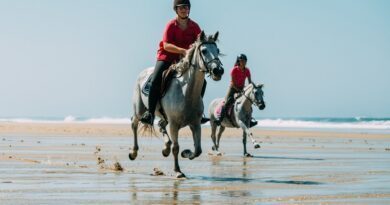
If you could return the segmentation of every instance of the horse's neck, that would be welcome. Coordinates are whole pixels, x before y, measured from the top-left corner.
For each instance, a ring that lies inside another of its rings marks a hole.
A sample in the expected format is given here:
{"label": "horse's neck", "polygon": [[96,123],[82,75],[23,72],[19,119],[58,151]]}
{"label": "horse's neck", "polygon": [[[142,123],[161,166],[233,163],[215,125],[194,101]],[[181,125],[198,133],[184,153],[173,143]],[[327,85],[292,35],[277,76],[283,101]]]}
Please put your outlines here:
{"label": "horse's neck", "polygon": [[241,103],[243,107],[250,108],[252,104],[251,100],[250,99],[250,95],[252,91],[253,88],[246,89],[244,88],[245,91],[244,92],[239,98],[238,101],[240,101],[240,103]]}
{"label": "horse's neck", "polygon": [[199,72],[198,65],[199,67],[199,65],[196,61],[192,62],[188,71],[183,74],[182,79],[185,86],[183,86],[183,92],[186,97],[186,100],[194,101],[192,99],[200,98],[205,75],[203,72]]}

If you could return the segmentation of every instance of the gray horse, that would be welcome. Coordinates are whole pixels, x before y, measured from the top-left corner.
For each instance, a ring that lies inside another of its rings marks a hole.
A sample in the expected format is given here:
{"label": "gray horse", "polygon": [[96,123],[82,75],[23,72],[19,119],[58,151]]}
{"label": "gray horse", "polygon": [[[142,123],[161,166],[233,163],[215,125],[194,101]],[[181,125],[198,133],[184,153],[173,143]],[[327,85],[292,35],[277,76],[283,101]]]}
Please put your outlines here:
{"label": "gray horse", "polygon": [[[216,43],[218,36],[218,32],[211,36],[206,36],[203,30],[195,43],[191,47],[184,58],[178,63],[171,66],[179,73],[173,79],[169,85],[165,94],[161,99],[156,108],[156,115],[162,120],[158,123],[163,134],[165,146],[162,151],[163,156],[168,157],[171,151],[171,145],[173,144],[172,150],[174,158],[174,170],[178,179],[186,176],[181,172],[178,162],[179,145],[178,140],[178,132],[182,127],[189,126],[192,132],[195,148],[194,152],[188,149],[183,151],[181,155],[185,158],[193,159],[202,153],[201,146],[201,119],[204,109],[203,101],[201,95],[202,87],[206,73],[210,75],[215,82],[220,80],[223,74],[224,70],[221,62],[218,58],[220,54]],[[134,145],[128,157],[133,160],[137,157],[138,147],[137,133],[139,122],[141,117],[148,107],[148,102],[147,98],[141,91],[141,89],[153,71],[152,67],[141,72],[138,78],[133,98],[133,107],[134,113],[131,119],[132,130],[134,135]],[[169,133],[166,130],[167,124]],[[164,112],[160,112],[162,107]]]}
{"label": "gray horse", "polygon": [[[256,105],[262,111],[265,107],[265,103],[263,99],[263,95],[262,84],[256,84],[251,83],[246,86],[243,91],[236,100],[231,115],[227,114],[219,126],[216,122],[216,109],[221,107],[221,103],[225,100],[222,98],[215,99],[210,103],[209,110],[211,129],[211,137],[214,145],[212,149],[217,152],[218,155],[220,155],[219,151],[218,151],[220,139],[226,127],[242,128],[243,132],[243,137],[244,157],[252,157],[252,155],[247,152],[246,148],[246,144],[247,136],[250,137],[255,148],[260,148],[259,142],[257,143],[249,129],[250,122],[252,118],[252,104]],[[220,127],[218,132],[217,139],[216,135],[217,127]],[[225,109],[228,110],[229,108]]]}

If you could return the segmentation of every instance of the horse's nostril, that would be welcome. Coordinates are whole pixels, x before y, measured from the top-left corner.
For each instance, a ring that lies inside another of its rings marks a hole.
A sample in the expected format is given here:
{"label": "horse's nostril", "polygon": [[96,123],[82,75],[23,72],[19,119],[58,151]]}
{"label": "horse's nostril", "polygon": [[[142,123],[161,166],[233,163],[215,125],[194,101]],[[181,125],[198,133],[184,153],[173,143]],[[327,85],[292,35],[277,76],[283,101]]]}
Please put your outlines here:
{"label": "horse's nostril", "polygon": [[215,68],[214,70],[213,68],[213,72],[212,70],[213,74],[218,75],[223,75],[224,71],[225,70],[221,69]]}
{"label": "horse's nostril", "polygon": [[261,110],[265,109],[265,107],[266,107],[264,103],[260,105],[259,108]]}

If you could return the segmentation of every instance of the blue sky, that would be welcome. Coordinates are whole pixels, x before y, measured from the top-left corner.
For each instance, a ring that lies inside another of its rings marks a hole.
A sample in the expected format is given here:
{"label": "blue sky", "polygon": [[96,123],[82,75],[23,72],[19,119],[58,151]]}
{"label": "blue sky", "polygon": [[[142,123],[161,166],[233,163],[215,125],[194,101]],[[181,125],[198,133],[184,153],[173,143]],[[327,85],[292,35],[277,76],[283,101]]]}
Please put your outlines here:
{"label": "blue sky", "polygon": [[[245,53],[248,57],[248,66],[252,72],[252,80],[265,84],[265,97],[268,107],[263,111],[254,111],[256,117],[390,117],[390,111],[390,7],[390,1],[368,0],[329,0],[319,1],[301,0],[297,1],[283,0],[270,1],[250,0],[241,1],[225,0],[192,0],[191,17],[209,34],[220,31],[219,49],[227,56],[221,58],[228,74],[238,53]],[[136,77],[142,69],[154,65],[157,47],[166,22],[175,16],[171,0],[112,0],[0,0],[0,117],[64,117],[70,115],[78,117],[128,117],[131,112],[131,100]],[[209,80],[205,101],[206,109],[213,98],[224,96],[229,82],[230,75],[225,75],[219,83]]]}

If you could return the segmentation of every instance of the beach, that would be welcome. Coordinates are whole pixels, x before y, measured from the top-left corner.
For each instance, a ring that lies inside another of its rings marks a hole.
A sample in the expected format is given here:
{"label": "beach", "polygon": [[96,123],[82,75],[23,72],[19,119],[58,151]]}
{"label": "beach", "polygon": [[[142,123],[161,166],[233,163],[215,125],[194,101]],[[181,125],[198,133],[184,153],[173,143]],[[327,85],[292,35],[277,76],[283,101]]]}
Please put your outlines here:
{"label": "beach", "polygon": [[[284,130],[267,130],[257,127],[252,129],[253,135],[261,145],[261,149],[255,149],[248,138],[247,149],[255,157],[243,158],[242,133],[240,129],[227,129],[222,137],[219,150],[223,156],[218,156],[211,151],[210,126],[202,126],[202,156],[193,160],[179,158],[181,170],[186,174],[187,179],[176,179],[173,169],[173,159],[172,154],[166,158],[161,155],[163,142],[159,133],[155,136],[140,136],[138,158],[133,161],[129,161],[128,154],[133,142],[130,124],[78,123],[28,123],[0,122],[0,204],[230,204],[390,204],[390,134],[355,132]],[[180,131],[180,150],[193,149],[193,141],[189,129],[185,128]]]}

